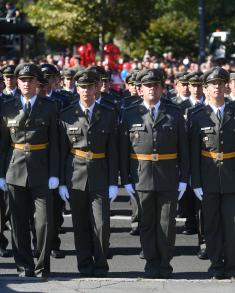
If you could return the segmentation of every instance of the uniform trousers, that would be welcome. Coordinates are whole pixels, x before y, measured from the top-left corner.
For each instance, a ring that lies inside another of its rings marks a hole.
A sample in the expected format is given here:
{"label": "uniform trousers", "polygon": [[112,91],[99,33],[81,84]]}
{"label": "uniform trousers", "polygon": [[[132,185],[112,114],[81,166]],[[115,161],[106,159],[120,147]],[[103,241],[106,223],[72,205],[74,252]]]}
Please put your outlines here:
{"label": "uniform trousers", "polygon": [[175,219],[176,215],[177,199],[178,192],[170,191],[163,191],[159,192],[155,191],[146,192],[142,191],[137,191],[140,199],[141,213],[140,238],[144,256],[146,260],[145,271],[152,271],[164,278],[170,277],[172,270],[170,263],[173,256],[173,252],[174,248],[176,231],[175,227],[176,223]]}
{"label": "uniform trousers", "polygon": [[87,187],[85,191],[69,189],[71,210],[74,232],[74,236],[77,259],[78,270],[82,273],[87,274],[91,274],[95,272],[107,272],[109,268],[107,261],[107,255],[109,244],[110,227],[109,208],[108,190],[102,190],[95,192],[90,192]]}
{"label": "uniform trousers", "polygon": [[[39,275],[40,274],[46,274],[50,272],[50,251],[51,241],[50,241],[52,222],[52,213],[53,215],[51,192],[47,186],[30,187],[28,186],[24,187],[13,185],[9,185],[9,200],[11,212],[12,234],[12,245],[13,253],[18,272],[20,273],[29,271]],[[34,264],[31,247],[30,226],[30,217],[32,214],[32,199],[35,207],[35,225],[37,240],[37,249],[39,253],[39,256],[36,264]]]}
{"label": "uniform trousers", "polygon": [[6,206],[5,197],[4,199],[5,194],[1,189],[0,192],[0,248],[5,249],[6,249],[7,245],[8,245],[8,241],[7,239],[4,235],[5,222]]}
{"label": "uniform trousers", "polygon": [[204,192],[202,203],[204,220],[204,228],[207,251],[208,256],[211,262],[211,266],[209,268],[209,272],[211,275],[220,274],[225,274],[226,277],[230,277],[235,276],[235,193],[227,193],[223,194],[219,193],[212,193]]}

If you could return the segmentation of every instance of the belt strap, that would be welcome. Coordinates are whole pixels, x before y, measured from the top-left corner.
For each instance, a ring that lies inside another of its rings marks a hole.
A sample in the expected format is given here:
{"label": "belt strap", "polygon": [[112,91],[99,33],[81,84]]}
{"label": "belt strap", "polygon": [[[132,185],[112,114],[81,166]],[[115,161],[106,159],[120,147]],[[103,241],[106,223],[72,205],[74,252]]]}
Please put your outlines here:
{"label": "belt strap", "polygon": [[48,148],[48,143],[42,144],[31,144],[27,143],[25,144],[12,144],[11,146],[16,149],[21,150],[28,151],[43,150]]}
{"label": "belt strap", "polygon": [[100,159],[104,158],[106,157],[105,153],[94,153],[90,151],[87,152],[76,149],[71,149],[71,154],[84,158],[87,160]]}
{"label": "belt strap", "polygon": [[226,159],[235,158],[235,152],[224,153],[222,152],[219,153],[215,152],[211,152],[203,150],[202,149],[201,154],[202,156],[214,159],[221,161],[224,159]]}
{"label": "belt strap", "polygon": [[167,160],[176,159],[177,157],[177,153],[173,153],[169,154],[131,154],[130,156],[132,159],[148,161],[152,161]]}

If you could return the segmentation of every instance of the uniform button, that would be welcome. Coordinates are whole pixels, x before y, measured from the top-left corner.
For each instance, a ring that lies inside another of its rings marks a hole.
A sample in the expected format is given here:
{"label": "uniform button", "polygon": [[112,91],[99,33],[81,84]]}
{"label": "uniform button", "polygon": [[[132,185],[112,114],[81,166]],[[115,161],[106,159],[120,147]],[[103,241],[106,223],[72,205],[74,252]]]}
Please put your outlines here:
{"label": "uniform button", "polygon": [[24,125],[27,127],[29,127],[29,124]]}
{"label": "uniform button", "polygon": [[221,141],[221,145],[222,144],[225,142]]}
{"label": "uniform button", "polygon": [[220,165],[223,165],[223,162],[221,160]]}
{"label": "uniform button", "polygon": [[154,138],[153,141],[156,142],[156,138]]}
{"label": "uniform button", "polygon": [[156,149],[154,147],[153,151],[156,152]]}
{"label": "uniform button", "polygon": [[220,134],[223,134],[223,130],[222,131],[221,129]]}
{"label": "uniform button", "polygon": [[89,140],[88,142],[89,146],[91,143]]}
{"label": "uniform button", "polygon": [[28,132],[27,134],[26,132],[26,136],[29,136]]}
{"label": "uniform button", "polygon": [[91,131],[88,131],[88,134],[91,134]]}
{"label": "uniform button", "polygon": [[75,142],[76,140],[76,138],[72,138],[72,141]]}

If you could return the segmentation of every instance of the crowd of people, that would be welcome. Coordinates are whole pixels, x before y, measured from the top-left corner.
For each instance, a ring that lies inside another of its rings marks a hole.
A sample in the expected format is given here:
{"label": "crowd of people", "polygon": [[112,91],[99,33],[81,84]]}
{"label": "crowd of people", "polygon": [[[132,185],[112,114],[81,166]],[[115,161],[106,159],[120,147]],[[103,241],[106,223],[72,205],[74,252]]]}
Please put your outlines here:
{"label": "crowd of people", "polygon": [[[8,241],[4,234],[4,228],[8,220],[11,227],[13,254],[19,277],[48,277],[50,273],[50,257],[60,258],[65,256],[60,249],[59,231],[63,222],[64,203],[69,202],[71,209],[78,269],[83,277],[106,277],[109,270],[108,262],[110,231],[110,203],[118,197],[119,178],[131,200],[132,212],[131,235],[140,234],[141,250],[140,257],[146,260],[144,278],[171,278],[173,269],[170,263],[174,251],[177,205],[179,205],[178,213],[187,218],[182,234],[198,233],[199,251],[197,257],[210,260],[209,274],[214,279],[235,278],[235,203],[235,182],[233,177],[235,168],[235,147],[233,141],[235,133],[235,75],[234,64],[224,62],[222,66],[214,66],[211,59],[200,66],[191,62],[188,57],[178,62],[170,53],[160,58],[152,57],[147,53],[142,61],[130,60],[127,72],[110,71],[103,63],[84,68],[79,65],[79,57],[57,57],[50,55],[30,62],[2,59],[0,65],[0,123],[0,220],[0,256],[9,257]],[[33,250],[31,246],[31,232],[33,240]],[[115,82],[119,76],[119,87]]]}

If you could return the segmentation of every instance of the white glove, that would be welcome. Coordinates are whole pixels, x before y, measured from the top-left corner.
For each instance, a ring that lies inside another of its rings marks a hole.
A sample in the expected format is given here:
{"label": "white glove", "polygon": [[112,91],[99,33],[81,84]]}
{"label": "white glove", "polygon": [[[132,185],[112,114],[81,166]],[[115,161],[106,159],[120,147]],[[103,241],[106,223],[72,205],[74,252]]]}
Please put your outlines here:
{"label": "white glove", "polygon": [[112,186],[109,186],[109,198],[112,203],[117,197],[118,195],[118,186],[114,185],[110,185]]}
{"label": "white glove", "polygon": [[183,195],[186,190],[187,186],[187,183],[181,182],[179,182],[178,191],[179,191],[178,200],[180,200],[181,199]]}
{"label": "white glove", "polygon": [[132,185],[133,184],[128,184],[124,185],[124,187],[129,196],[133,199],[134,199],[135,190],[134,189]]}
{"label": "white glove", "polygon": [[193,189],[194,192],[197,198],[201,201],[202,201],[203,197],[203,191],[201,187],[199,188],[197,188]]}
{"label": "white glove", "polygon": [[0,189],[3,191],[7,191],[8,189],[8,185],[7,187],[6,180],[4,178],[0,178]]}
{"label": "white glove", "polygon": [[48,184],[49,188],[50,189],[54,189],[58,188],[59,184],[59,179],[56,177],[50,177],[49,180]]}
{"label": "white glove", "polygon": [[70,197],[67,187],[68,186],[62,185],[64,186],[59,186],[59,194],[62,200],[64,200],[65,202],[69,202],[68,201]]}

